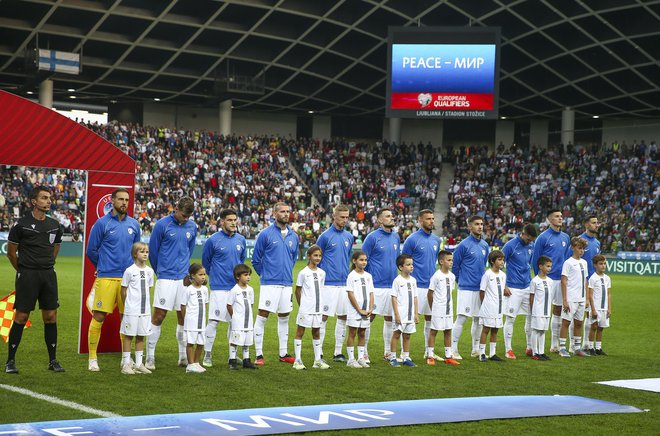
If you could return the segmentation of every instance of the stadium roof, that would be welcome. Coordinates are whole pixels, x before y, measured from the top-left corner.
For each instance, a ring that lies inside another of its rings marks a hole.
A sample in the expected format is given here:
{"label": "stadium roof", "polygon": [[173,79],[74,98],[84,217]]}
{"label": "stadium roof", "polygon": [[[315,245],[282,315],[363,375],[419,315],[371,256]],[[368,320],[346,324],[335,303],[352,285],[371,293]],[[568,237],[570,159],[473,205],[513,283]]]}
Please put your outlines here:
{"label": "stadium roof", "polygon": [[234,108],[249,110],[313,112],[330,114],[384,116],[386,81],[386,39],[388,26],[500,26],[502,32],[500,102],[500,115],[510,117],[558,117],[563,107],[574,107],[577,117],[660,117],[660,0],[527,0],[514,1],[492,0],[245,0],[239,1],[79,0],[0,1],[0,88],[25,95],[27,91],[36,91],[37,80],[26,71],[24,59],[26,49],[34,48],[38,37],[39,47],[82,53],[82,73],[78,76],[59,74],[55,78],[55,99],[65,99],[73,88],[78,101],[98,104],[112,101],[159,101],[195,105],[215,104],[228,96],[219,90],[227,77],[262,77],[263,94],[232,94]]}

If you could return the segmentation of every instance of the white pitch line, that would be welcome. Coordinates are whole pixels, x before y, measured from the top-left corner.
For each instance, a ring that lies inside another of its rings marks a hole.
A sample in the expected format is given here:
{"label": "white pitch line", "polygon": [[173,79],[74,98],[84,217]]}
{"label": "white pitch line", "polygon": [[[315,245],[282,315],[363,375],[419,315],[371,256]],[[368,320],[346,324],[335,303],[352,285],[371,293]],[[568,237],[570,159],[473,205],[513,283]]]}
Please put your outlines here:
{"label": "white pitch line", "polygon": [[18,393],[49,402],[67,407],[87,413],[107,418],[120,417],[122,416],[114,413],[97,409],[77,403],[70,401],[59,399],[59,398],[39,393],[26,389],[9,385],[0,384],[0,388],[1,388]]}
{"label": "white pitch line", "polygon": [[26,430],[10,430],[8,431],[0,431],[0,435],[11,434],[25,434],[30,433]]}
{"label": "white pitch line", "polygon": [[164,430],[171,429],[177,429],[181,427],[179,426],[165,426],[167,427],[148,428],[133,429],[133,431],[137,432],[142,431]]}

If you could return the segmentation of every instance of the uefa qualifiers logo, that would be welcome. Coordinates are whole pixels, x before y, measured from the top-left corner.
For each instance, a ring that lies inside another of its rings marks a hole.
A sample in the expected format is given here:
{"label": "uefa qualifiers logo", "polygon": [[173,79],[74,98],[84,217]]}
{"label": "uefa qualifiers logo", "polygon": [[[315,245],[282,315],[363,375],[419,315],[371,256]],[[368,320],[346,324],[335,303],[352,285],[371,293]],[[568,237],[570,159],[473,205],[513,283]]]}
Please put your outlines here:
{"label": "uefa qualifiers logo", "polygon": [[100,218],[107,214],[112,209],[112,205],[111,200],[112,194],[110,193],[103,196],[98,202],[96,207],[97,217]]}
{"label": "uefa qualifiers logo", "polygon": [[420,93],[417,98],[419,103],[423,109],[428,106],[429,106],[432,100],[432,95],[429,93]]}

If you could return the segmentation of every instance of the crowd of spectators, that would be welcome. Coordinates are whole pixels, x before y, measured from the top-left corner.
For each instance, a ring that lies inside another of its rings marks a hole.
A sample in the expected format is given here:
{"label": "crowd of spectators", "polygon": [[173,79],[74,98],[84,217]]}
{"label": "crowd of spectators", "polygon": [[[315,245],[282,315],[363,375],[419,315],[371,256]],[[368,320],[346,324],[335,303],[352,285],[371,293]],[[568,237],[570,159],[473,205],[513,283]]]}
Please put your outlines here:
{"label": "crowd of spectators", "polygon": [[396,219],[396,229],[403,240],[412,231],[417,212],[424,208],[434,208],[441,167],[439,155],[430,143],[417,145],[403,143],[399,145],[385,142],[372,144],[337,139],[328,141],[306,140],[289,142],[289,154],[298,171],[329,213],[335,205],[342,203],[351,206],[352,214],[349,226],[358,242],[376,227],[376,212],[383,207],[391,207]]}
{"label": "crowd of spectators", "polygon": [[559,147],[543,150],[536,147],[526,150],[515,146],[508,149],[501,145],[493,152],[484,147],[472,147],[462,148],[456,152],[456,174],[448,193],[450,210],[442,224],[446,233],[459,237],[467,235],[466,218],[474,214],[482,216],[487,222],[486,237],[493,246],[501,246],[518,231],[525,222],[538,223],[542,231],[546,225],[545,212],[553,207],[563,211],[565,231],[570,235],[582,234],[584,217],[596,214],[601,222],[600,237],[603,252],[630,251],[658,251],[658,225],[660,214],[660,173],[657,150],[653,143],[650,147],[634,147],[627,153],[605,146],[577,146]]}

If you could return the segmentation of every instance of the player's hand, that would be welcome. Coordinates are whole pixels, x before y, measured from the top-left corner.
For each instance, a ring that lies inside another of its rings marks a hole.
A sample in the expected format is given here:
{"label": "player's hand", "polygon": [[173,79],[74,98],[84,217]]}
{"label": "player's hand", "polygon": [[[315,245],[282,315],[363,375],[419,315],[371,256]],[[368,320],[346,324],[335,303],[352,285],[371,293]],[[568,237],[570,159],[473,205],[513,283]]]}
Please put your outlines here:
{"label": "player's hand", "polygon": [[592,309],[591,314],[592,319],[596,320],[597,318],[597,311]]}
{"label": "player's hand", "polygon": [[507,287],[505,287],[504,290],[503,295],[507,297],[510,297],[512,294],[509,288]]}
{"label": "player's hand", "polygon": [[415,315],[415,320],[414,318],[415,324],[417,324],[419,323],[419,316],[417,315]]}
{"label": "player's hand", "polygon": [[610,318],[611,312],[609,309],[607,312],[607,318]]}
{"label": "player's hand", "polygon": [[399,316],[395,317],[395,322],[397,325],[401,325],[401,321],[399,317],[397,317]]}
{"label": "player's hand", "polygon": [[563,306],[563,310],[565,313],[569,313],[570,311],[570,305],[569,307],[568,303],[564,302],[562,306]]}

